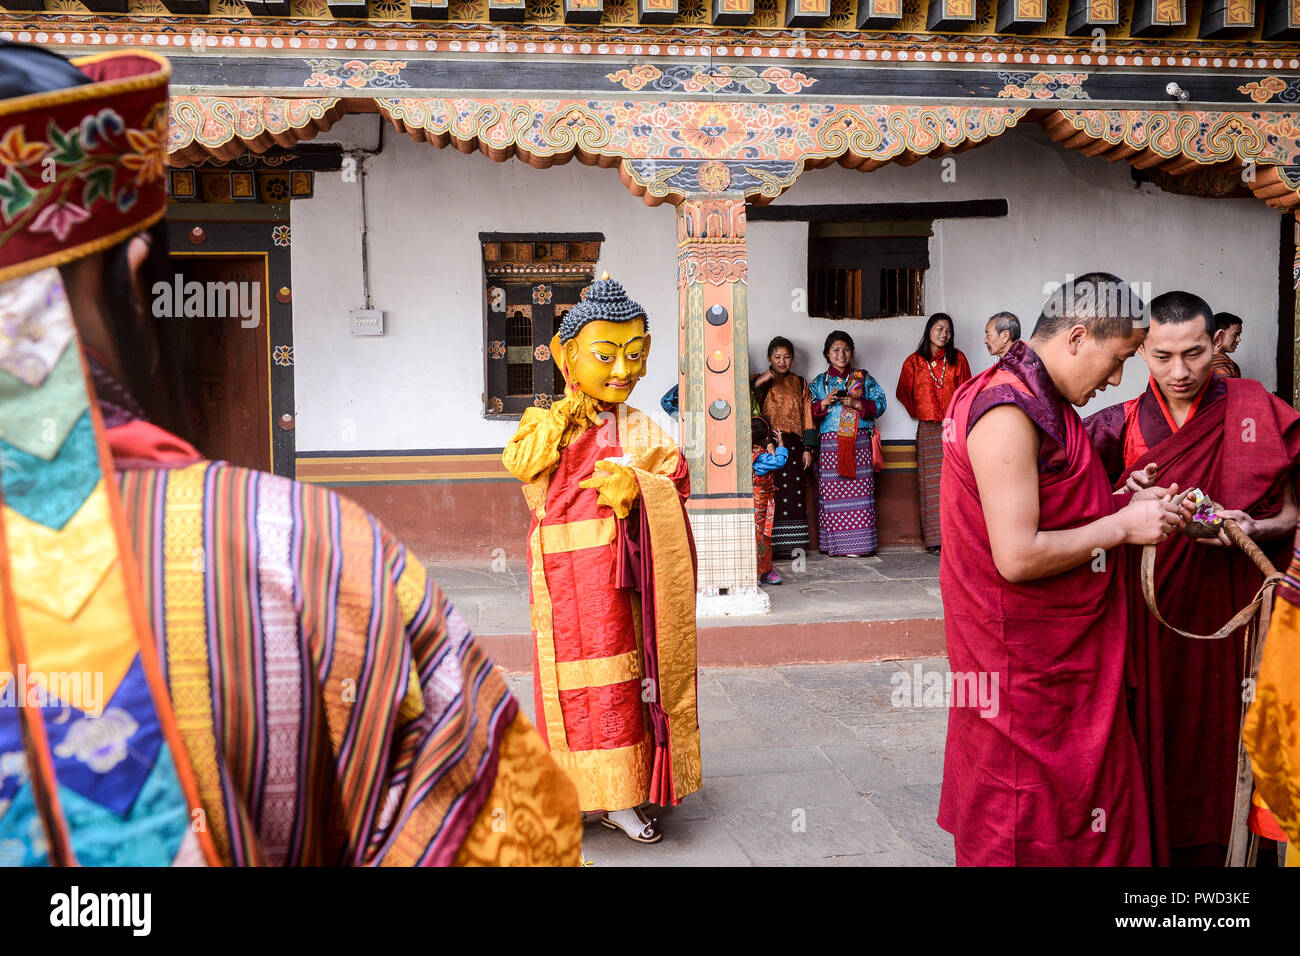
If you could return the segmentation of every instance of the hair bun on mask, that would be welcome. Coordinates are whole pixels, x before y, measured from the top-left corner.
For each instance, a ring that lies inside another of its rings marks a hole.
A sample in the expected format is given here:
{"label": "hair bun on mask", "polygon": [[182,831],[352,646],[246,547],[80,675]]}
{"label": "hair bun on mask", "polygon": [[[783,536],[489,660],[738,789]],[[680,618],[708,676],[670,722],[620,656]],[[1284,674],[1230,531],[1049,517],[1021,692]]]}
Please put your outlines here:
{"label": "hair bun on mask", "polygon": [[605,272],[602,278],[593,282],[579,303],[572,308],[561,325],[558,334],[561,344],[572,340],[584,326],[594,321],[626,322],[639,318],[645,319],[648,332],[648,318],[643,307],[629,297],[620,283],[608,277]]}

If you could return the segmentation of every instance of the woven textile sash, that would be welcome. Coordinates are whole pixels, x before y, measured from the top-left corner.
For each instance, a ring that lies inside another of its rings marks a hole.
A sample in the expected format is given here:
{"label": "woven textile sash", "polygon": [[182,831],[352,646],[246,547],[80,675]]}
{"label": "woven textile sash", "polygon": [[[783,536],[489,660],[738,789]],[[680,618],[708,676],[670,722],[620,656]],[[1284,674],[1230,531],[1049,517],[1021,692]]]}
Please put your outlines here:
{"label": "woven textile sash", "polygon": [[[858,410],[849,408],[841,403],[837,434],[837,474],[844,479],[856,479],[855,446],[861,420],[861,416]],[[865,370],[857,369],[851,371],[845,378],[846,396],[862,398],[865,393]]]}

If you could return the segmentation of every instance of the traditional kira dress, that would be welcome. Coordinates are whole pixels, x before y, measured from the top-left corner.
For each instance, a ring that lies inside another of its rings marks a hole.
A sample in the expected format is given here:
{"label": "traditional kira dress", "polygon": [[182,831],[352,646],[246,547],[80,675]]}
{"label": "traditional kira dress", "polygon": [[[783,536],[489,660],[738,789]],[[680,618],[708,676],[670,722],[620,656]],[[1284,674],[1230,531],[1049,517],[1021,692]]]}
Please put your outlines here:
{"label": "traditional kira dress", "polygon": [[777,448],[776,454],[769,454],[764,446],[753,445],[752,449],[753,463],[753,497],[755,509],[757,572],[761,583],[764,575],[773,571],[773,528],[776,511],[775,496],[775,475],[787,462],[787,450],[783,447]]}
{"label": "traditional kira dress", "polygon": [[942,423],[948,406],[958,386],[972,378],[966,356],[958,349],[955,361],[950,363],[944,354],[938,359],[927,359],[913,352],[904,363],[895,394],[911,417],[917,420],[917,453],[920,508],[924,545],[929,548],[941,546],[940,509],[940,484],[944,449]]}
{"label": "traditional kira dress", "polygon": [[[810,387],[813,415],[820,423],[820,445],[818,483],[818,526],[819,550],[830,555],[867,554],[876,550],[878,541],[871,435],[877,417],[885,411],[885,395],[878,383],[864,370],[847,370],[842,374],[832,367],[818,376]],[[836,388],[847,389],[847,394],[864,399],[865,406],[861,414],[838,403],[826,405],[825,400]]]}
{"label": "traditional kira dress", "polygon": [[766,385],[755,387],[755,393],[761,405],[762,413],[773,429],[781,429],[788,456],[786,464],[773,474],[774,514],[771,537],[772,556],[779,559],[790,558],[795,549],[807,550],[810,545],[805,493],[807,476],[802,459],[803,451],[815,448],[818,441],[818,434],[812,413],[812,398],[808,383],[800,376],[788,373],[780,376],[775,375]]}

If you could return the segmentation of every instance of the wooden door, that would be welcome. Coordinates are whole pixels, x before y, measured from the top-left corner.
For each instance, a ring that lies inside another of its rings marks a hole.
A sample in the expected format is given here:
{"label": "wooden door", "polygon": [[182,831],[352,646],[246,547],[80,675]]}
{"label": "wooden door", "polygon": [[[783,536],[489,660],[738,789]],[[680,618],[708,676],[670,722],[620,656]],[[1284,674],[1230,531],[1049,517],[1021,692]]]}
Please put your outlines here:
{"label": "wooden door", "polygon": [[206,290],[209,283],[237,283],[244,302],[252,306],[254,314],[246,318],[238,314],[207,314],[183,319],[191,324],[193,352],[187,368],[187,389],[199,414],[195,443],[205,457],[263,471],[272,470],[269,349],[267,313],[267,268],[265,255],[173,255],[173,273],[180,273],[183,283],[200,282]]}

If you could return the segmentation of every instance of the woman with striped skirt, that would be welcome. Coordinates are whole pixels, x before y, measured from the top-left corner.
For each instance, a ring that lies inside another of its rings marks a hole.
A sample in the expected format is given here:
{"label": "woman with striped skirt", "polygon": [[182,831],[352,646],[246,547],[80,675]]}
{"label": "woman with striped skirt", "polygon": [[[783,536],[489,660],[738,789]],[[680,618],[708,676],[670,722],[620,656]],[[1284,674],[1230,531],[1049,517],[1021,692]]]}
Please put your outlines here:
{"label": "woman with striped skirt", "polygon": [[943,422],[947,408],[958,386],[972,377],[966,356],[955,347],[952,317],[941,312],[930,316],[916,351],[905,360],[895,394],[911,417],[917,420],[917,454],[921,521],[924,543],[928,551],[937,552],[941,545],[939,499],[940,482],[943,453]]}
{"label": "woman with striped skirt", "polygon": [[761,414],[781,436],[788,453],[787,463],[773,474],[775,512],[771,540],[773,556],[779,559],[790,558],[795,550],[806,552],[810,545],[805,492],[805,479],[812,463],[812,449],[816,444],[818,434],[813,420],[811,395],[807,381],[792,371],[795,353],[793,344],[785,337],[775,336],[767,346],[768,370],[752,378],[754,392],[761,407]]}
{"label": "woman with striped skirt", "polygon": [[852,369],[854,343],[848,333],[836,330],[827,337],[823,352],[830,368],[816,377],[810,387],[813,417],[819,424],[818,509],[819,550],[833,556],[859,556],[873,553],[878,545],[871,435],[877,417],[885,411],[885,394],[874,378],[863,369]]}

